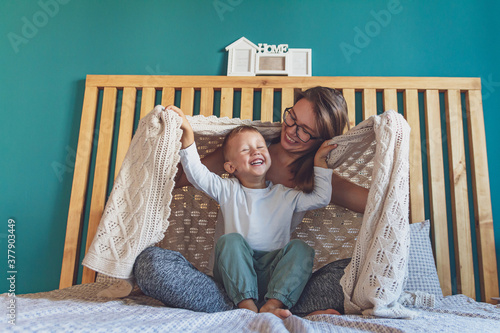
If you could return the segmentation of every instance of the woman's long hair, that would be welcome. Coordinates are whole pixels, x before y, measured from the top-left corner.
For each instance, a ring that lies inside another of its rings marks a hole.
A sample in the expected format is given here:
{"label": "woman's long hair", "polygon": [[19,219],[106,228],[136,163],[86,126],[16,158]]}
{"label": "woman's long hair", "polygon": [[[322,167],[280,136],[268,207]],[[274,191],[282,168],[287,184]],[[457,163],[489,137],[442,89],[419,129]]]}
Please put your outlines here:
{"label": "woman's long hair", "polygon": [[295,160],[289,167],[294,176],[294,182],[297,188],[307,193],[312,192],[314,185],[314,175],[313,171],[315,154],[322,142],[332,138],[343,133],[345,127],[350,128],[346,102],[341,92],[335,89],[324,87],[315,87],[307,90],[299,92],[296,96],[295,103],[301,99],[304,98],[313,104],[313,110],[316,116],[316,127],[320,136],[323,140],[318,140],[318,144],[314,146],[311,150]]}

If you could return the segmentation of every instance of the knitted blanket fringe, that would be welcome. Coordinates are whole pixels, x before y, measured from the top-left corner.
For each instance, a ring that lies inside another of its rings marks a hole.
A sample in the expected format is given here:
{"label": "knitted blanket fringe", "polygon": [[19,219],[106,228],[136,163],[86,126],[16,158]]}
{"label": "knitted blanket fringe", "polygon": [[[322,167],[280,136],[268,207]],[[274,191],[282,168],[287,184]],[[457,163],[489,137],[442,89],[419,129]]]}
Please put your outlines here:
{"label": "knitted blanket fringe", "polygon": [[[334,169],[347,160],[363,154],[376,141],[372,179],[372,185],[369,192],[367,205],[350,264],[346,268],[341,282],[345,298],[345,312],[393,318],[412,318],[414,313],[398,303],[406,280],[409,245],[409,127],[403,117],[394,111],[390,110],[379,116],[372,116],[341,136],[333,138],[330,142],[338,144],[328,158],[328,166]],[[164,111],[164,107],[158,106],[141,120],[114,184],[95,236],[82,264],[104,275],[125,279],[132,277],[132,271],[135,259],[144,249],[161,241],[169,224],[170,206],[179,156],[181,132],[180,128],[181,120],[175,113]],[[195,116],[188,118],[196,135],[222,136],[238,125],[249,124],[256,126],[267,140],[280,135],[281,124],[226,118]]]}

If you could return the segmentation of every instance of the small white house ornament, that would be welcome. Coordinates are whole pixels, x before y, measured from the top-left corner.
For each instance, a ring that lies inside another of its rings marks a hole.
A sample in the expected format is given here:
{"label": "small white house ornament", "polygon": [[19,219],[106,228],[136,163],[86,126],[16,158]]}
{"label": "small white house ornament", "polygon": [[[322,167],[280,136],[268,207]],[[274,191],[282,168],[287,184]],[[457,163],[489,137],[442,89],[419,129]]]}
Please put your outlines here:
{"label": "small white house ornament", "polygon": [[232,76],[278,75],[299,76],[311,76],[311,49],[292,49],[288,48],[288,44],[271,45],[264,43],[260,43],[256,45],[244,37],[242,37],[225,48],[228,53],[228,62],[227,75]]}

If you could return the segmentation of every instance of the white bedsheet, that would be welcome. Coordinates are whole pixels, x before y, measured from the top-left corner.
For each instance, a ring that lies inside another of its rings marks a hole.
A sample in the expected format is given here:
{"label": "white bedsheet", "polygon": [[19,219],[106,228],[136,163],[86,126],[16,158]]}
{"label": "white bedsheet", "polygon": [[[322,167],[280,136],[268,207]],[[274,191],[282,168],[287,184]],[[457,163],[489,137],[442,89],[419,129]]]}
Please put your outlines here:
{"label": "white bedsheet", "polygon": [[[16,299],[16,325],[9,325],[7,315],[0,316],[0,332],[130,332],[134,331],[149,332],[327,332],[500,332],[500,306],[477,302],[463,295],[450,296],[443,298],[435,308],[414,308],[420,315],[412,320],[379,318],[370,316],[348,315],[341,316],[325,315],[310,316],[303,318],[293,316],[283,321],[271,314],[256,314],[246,310],[236,310],[211,314],[193,312],[188,310],[168,308],[161,303],[136,291],[129,297],[118,300],[111,300],[95,297],[96,293],[107,286],[109,282],[98,282],[91,284],[74,286],[66,289],[34,294],[18,295]],[[10,300],[7,294],[1,294],[0,299],[0,306],[6,314]]]}

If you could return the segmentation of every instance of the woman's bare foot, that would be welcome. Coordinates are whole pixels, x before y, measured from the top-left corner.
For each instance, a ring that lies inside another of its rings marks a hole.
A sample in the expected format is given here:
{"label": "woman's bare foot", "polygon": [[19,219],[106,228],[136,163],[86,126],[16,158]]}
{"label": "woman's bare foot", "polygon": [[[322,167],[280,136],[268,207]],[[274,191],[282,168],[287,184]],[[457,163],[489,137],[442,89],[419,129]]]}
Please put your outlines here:
{"label": "woman's bare foot", "polygon": [[277,316],[282,319],[286,319],[293,314],[289,311],[290,310],[284,309],[284,304],[280,301],[276,299],[269,299],[261,308],[259,312],[259,313],[263,313],[268,312],[273,314]]}
{"label": "woman's bare foot", "polygon": [[121,298],[126,297],[130,294],[133,289],[134,283],[132,279],[119,279],[118,281],[109,287],[105,289],[100,291],[97,295],[98,297],[115,298]]}
{"label": "woman's bare foot", "polygon": [[339,312],[333,309],[328,309],[326,310],[320,310],[312,312],[313,313],[308,314],[308,316],[324,314],[338,315],[342,315]]}
{"label": "woman's bare foot", "polygon": [[252,311],[258,313],[258,309],[253,299],[246,299],[237,304],[238,308],[251,310]]}

